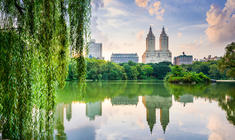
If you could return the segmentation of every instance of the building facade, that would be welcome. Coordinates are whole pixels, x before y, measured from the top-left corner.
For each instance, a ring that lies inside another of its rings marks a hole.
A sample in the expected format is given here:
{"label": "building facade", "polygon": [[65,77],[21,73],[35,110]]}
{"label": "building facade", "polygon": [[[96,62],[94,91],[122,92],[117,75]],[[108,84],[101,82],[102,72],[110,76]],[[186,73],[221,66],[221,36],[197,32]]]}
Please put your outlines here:
{"label": "building facade", "polygon": [[88,50],[88,58],[105,59],[102,57],[102,43],[96,43],[94,39],[89,43]]}
{"label": "building facade", "polygon": [[174,58],[174,65],[191,64],[192,64],[193,60],[193,56],[191,55],[186,55],[183,51],[183,55],[182,55],[175,57]]}
{"label": "building facade", "polygon": [[163,26],[162,31],[160,35],[159,41],[159,45],[160,49],[159,50],[155,50],[155,37],[152,31],[152,29],[150,26],[149,32],[146,39],[146,50],[142,56],[142,62],[146,64],[147,63],[152,63],[167,62],[171,62],[172,56],[172,55],[168,47],[169,47],[168,38],[167,33],[166,35],[165,30]]}
{"label": "building facade", "polygon": [[120,63],[128,63],[126,62],[131,61],[137,63],[138,63],[139,58],[137,54],[138,53],[129,53],[125,54],[117,53],[113,53],[111,56],[111,62]]}

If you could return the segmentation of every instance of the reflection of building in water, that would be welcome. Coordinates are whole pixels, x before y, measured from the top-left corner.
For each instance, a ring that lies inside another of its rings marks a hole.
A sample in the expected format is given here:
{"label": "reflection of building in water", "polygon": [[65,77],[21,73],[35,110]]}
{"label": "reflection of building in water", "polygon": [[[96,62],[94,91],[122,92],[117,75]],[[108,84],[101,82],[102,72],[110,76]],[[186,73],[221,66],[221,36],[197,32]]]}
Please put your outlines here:
{"label": "reflection of building in water", "polygon": [[70,121],[72,117],[72,104],[66,104],[66,117],[67,121]]}
{"label": "reflection of building in water", "polygon": [[193,103],[193,96],[191,95],[186,94],[181,96],[180,96],[178,101],[184,104],[184,106],[188,103]]}
{"label": "reflection of building in water", "polygon": [[146,117],[148,124],[150,128],[151,134],[153,129],[155,122],[156,124],[156,108],[160,109],[160,120],[164,133],[165,133],[166,128],[169,122],[169,109],[172,105],[172,98],[171,96],[167,97],[157,96],[143,96],[142,101],[146,108]]}
{"label": "reflection of building in water", "polygon": [[100,102],[93,102],[95,103],[89,102],[91,103],[86,103],[86,116],[89,117],[90,120],[94,120],[95,118],[95,116],[101,116],[102,114],[102,103]]}
{"label": "reflection of building in water", "polygon": [[66,139],[66,133],[64,131],[64,107],[65,107],[63,103],[59,104],[57,104],[56,109],[55,119],[56,121],[56,131],[57,129],[56,139],[60,139],[61,140]]}
{"label": "reflection of building in water", "polygon": [[130,98],[129,98],[125,96],[117,96],[111,99],[112,106],[113,105],[137,105],[138,101],[138,96],[137,96]]}

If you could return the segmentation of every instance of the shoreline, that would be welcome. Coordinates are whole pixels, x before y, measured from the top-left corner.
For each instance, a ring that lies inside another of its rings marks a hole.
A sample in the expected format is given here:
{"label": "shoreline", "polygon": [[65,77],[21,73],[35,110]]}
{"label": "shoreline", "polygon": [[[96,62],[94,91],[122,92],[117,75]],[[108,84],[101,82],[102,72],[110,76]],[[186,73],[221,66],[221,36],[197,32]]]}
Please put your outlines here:
{"label": "shoreline", "polygon": [[235,80],[216,80],[216,82],[235,82]]}

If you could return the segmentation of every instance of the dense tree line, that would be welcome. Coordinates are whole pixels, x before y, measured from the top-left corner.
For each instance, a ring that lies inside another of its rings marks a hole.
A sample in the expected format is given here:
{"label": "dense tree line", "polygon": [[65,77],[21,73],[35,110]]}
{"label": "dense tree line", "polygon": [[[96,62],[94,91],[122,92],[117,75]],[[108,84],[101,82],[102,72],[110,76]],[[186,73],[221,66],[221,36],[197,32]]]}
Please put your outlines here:
{"label": "dense tree line", "polygon": [[[167,74],[167,73],[171,71],[170,67],[172,64],[168,62],[154,63],[147,64],[139,63],[135,63],[131,61],[127,63],[122,63],[118,64],[111,62],[103,60],[91,59],[86,59],[86,65],[87,65],[86,69],[87,71],[86,75],[86,79],[95,80],[131,80],[156,79],[163,80]],[[181,67],[187,71],[197,73],[202,73],[206,75],[208,77],[212,79],[231,79],[230,77],[226,76],[226,71],[220,71],[219,66],[219,61],[198,62],[198,61],[192,64],[188,65],[181,65]],[[73,80],[77,79],[77,73],[76,71],[77,67],[75,62],[73,59],[70,61],[69,68],[69,73],[67,79],[68,80]]]}
{"label": "dense tree line", "polygon": [[[163,79],[167,73],[168,72],[170,71],[169,62],[164,62],[157,64],[149,64],[135,63],[131,61],[127,62],[129,63],[124,63],[118,64],[111,62],[103,60],[91,59],[86,59],[87,64],[87,72],[86,77],[87,79],[96,80],[127,80],[148,79]],[[76,63],[72,59],[69,65],[69,72],[67,80],[72,80],[76,79],[77,75],[75,70],[76,68]]]}
{"label": "dense tree line", "polygon": [[190,65],[181,65],[182,67],[188,71],[199,73],[201,72],[212,79],[228,79],[230,78],[226,76],[226,72],[222,71],[221,72],[218,66],[219,62],[220,61],[215,61],[201,62],[197,61],[192,64]]}

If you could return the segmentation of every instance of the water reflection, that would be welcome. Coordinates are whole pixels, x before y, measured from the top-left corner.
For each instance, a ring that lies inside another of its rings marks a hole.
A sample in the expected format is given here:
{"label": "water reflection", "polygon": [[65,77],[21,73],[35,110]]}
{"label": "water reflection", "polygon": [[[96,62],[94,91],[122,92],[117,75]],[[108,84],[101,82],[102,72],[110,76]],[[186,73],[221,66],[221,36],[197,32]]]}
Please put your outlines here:
{"label": "water reflection", "polygon": [[155,122],[156,124],[156,109],[160,109],[160,120],[162,128],[165,134],[165,132],[166,128],[169,122],[169,110],[172,105],[172,98],[171,96],[167,97],[159,96],[144,96],[142,101],[144,105],[146,108],[146,115],[147,121],[151,132],[151,134],[153,129]]}
{"label": "water reflection", "polygon": [[100,101],[96,102],[92,103],[93,102],[86,103],[86,116],[91,120],[95,120],[95,116],[102,116],[102,103]]}
{"label": "water reflection", "polygon": [[[178,116],[169,116],[173,110],[174,114],[179,114],[177,103],[181,104],[184,108],[189,107],[194,104],[194,101],[197,100],[197,104],[204,102],[208,105],[207,101],[213,102],[217,102],[219,107],[223,109],[226,113],[227,120],[232,124],[235,125],[235,113],[234,115],[235,107],[235,85],[230,83],[206,85],[177,85],[165,84],[161,82],[151,81],[135,81],[123,82],[113,81],[111,82],[88,82],[84,90],[80,90],[76,83],[68,83],[64,90],[58,91],[57,97],[56,120],[56,128],[57,132],[56,137],[58,139],[73,139],[65,134],[67,133],[71,134],[76,132],[66,130],[67,124],[73,120],[73,117],[80,117],[79,121],[84,122],[82,126],[75,130],[77,133],[76,138],[97,139],[97,130],[105,131],[102,125],[105,125],[105,120],[109,119],[113,120],[113,124],[111,123],[106,124],[111,127],[110,129],[116,128],[115,123],[116,120],[112,117],[116,115],[122,118],[123,123],[127,123],[123,113],[121,117],[119,112],[131,111],[133,107],[137,110],[136,114],[143,115],[138,113],[144,109],[146,113],[144,115],[146,124],[148,125],[148,130],[151,134],[158,131],[159,128],[157,124],[159,122],[164,135],[158,135],[170,138],[172,137],[169,133],[165,133],[168,131],[168,127],[171,123],[170,121]],[[188,137],[201,138],[205,139],[210,137],[206,131],[201,135],[192,133]],[[92,128],[92,133],[82,133],[83,128]],[[82,116],[83,112],[80,110],[84,105],[84,114],[89,121],[84,120]],[[127,128],[119,128],[122,129],[134,129],[131,123]],[[184,132],[176,135],[182,135],[181,140],[183,136],[187,137],[187,133]],[[77,113],[72,113],[74,104]],[[66,111],[66,124],[65,122],[64,113]],[[135,120],[139,116],[131,116]],[[212,108],[217,108],[216,103]],[[121,126],[122,122],[116,122]],[[175,127],[173,122],[171,129]],[[202,112],[194,112],[193,113],[199,114]],[[132,139],[127,137],[122,138],[125,139]],[[206,128],[199,128],[201,131]],[[175,106],[174,110],[171,109]],[[142,132],[144,136],[144,131]],[[77,126],[79,126],[78,122]]]}

